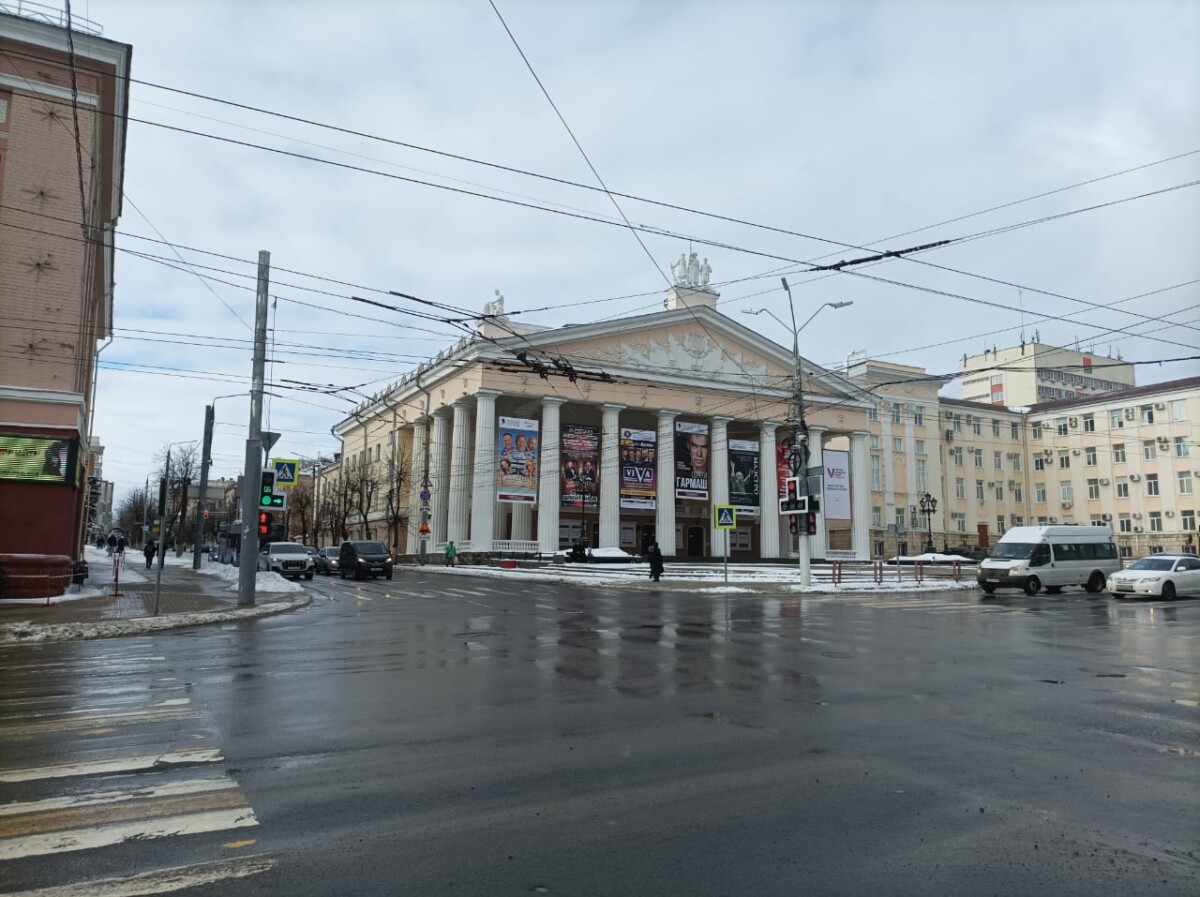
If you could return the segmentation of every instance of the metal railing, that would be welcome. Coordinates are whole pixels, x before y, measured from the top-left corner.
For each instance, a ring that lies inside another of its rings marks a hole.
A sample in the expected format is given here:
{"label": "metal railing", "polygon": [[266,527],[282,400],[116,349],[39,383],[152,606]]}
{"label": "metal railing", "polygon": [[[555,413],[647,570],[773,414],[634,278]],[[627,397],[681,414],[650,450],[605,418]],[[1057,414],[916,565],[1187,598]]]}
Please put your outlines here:
{"label": "metal railing", "polygon": [[535,540],[493,540],[493,551],[499,553],[526,554],[537,554],[539,550],[539,542]]}
{"label": "metal railing", "polygon": [[[62,28],[67,28],[67,18],[64,8],[30,0],[4,0],[0,5],[0,14],[7,14],[38,21]],[[73,31],[99,36],[103,36],[103,28],[97,23],[84,17],[72,14],[70,25]]]}

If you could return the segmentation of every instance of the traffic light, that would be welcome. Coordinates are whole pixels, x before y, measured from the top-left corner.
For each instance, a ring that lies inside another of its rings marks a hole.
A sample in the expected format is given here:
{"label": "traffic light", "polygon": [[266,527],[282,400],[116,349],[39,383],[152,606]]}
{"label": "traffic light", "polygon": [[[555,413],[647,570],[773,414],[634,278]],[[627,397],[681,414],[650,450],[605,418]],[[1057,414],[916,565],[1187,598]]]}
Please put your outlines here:
{"label": "traffic light", "polygon": [[265,511],[260,511],[258,518],[258,532],[261,538],[269,535],[273,524],[273,515]]}
{"label": "traffic light", "polygon": [[285,493],[276,491],[276,479],[274,471],[264,471],[261,474],[259,507],[282,510],[286,507]]}
{"label": "traffic light", "polygon": [[807,535],[817,535],[817,513],[809,512],[805,515],[805,531]]}

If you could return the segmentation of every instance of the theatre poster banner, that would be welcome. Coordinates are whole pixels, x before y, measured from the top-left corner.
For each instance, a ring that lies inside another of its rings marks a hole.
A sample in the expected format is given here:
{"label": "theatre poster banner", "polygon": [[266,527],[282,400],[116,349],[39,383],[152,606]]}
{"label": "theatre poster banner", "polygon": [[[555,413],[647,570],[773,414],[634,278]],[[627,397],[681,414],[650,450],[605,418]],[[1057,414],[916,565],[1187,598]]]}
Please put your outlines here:
{"label": "theatre poster banner", "polygon": [[497,498],[498,502],[535,504],[537,495],[539,448],[538,442],[539,422],[535,420],[500,416],[498,432],[498,481]]}
{"label": "theatre poster banner", "polygon": [[561,482],[561,508],[598,509],[598,482],[599,428],[585,425],[566,425],[562,427],[561,446],[562,463]]}
{"label": "theatre poster banner", "polygon": [[656,431],[623,428],[620,433],[620,456],[621,460],[620,505],[621,509],[656,510],[656,466],[657,436]]}
{"label": "theatre poster banner", "polygon": [[709,497],[709,429],[707,423],[698,423],[677,421],[675,428],[675,494],[677,499],[707,501]]}
{"label": "theatre poster banner", "polygon": [[759,447],[757,442],[752,440],[729,439],[729,466],[730,470],[729,489],[730,504],[736,506],[738,517],[756,517],[759,513],[760,472],[759,465]]}

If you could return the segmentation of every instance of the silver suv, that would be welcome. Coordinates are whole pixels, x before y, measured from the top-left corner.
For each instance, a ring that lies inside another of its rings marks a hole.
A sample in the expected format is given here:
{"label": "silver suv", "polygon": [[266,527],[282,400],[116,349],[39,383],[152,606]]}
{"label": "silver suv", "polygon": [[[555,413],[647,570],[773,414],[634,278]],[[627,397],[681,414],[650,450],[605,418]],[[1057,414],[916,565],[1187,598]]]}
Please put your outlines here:
{"label": "silver suv", "polygon": [[260,550],[257,569],[276,572],[285,577],[313,579],[315,568],[313,560],[303,545],[290,542],[270,542]]}

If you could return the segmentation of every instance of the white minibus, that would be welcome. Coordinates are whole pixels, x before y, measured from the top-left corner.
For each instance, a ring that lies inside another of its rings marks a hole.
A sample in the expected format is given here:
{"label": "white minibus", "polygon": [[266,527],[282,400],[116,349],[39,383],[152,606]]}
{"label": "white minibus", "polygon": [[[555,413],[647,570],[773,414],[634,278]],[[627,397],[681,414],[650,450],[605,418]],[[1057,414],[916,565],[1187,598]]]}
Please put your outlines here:
{"label": "white minibus", "polygon": [[977,581],[985,593],[992,594],[997,588],[1022,588],[1027,595],[1035,595],[1044,587],[1049,594],[1059,594],[1064,586],[1081,586],[1093,594],[1104,589],[1108,575],[1121,569],[1122,565],[1111,529],[1108,525],[1058,525],[1054,526],[1023,526],[1009,529],[978,567]]}

